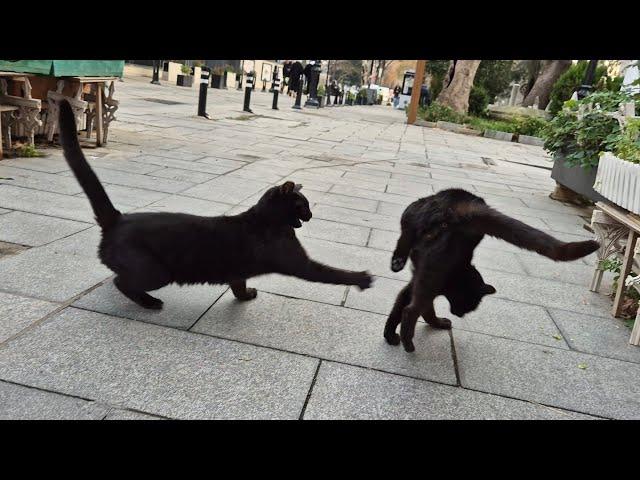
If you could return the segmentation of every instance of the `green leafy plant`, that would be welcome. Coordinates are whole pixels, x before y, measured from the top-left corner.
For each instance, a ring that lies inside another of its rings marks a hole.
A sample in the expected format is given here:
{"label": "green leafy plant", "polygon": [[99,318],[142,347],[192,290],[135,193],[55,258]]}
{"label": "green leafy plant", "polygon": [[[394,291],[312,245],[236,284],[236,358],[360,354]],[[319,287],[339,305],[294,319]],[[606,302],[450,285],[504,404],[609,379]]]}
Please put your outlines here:
{"label": "green leafy plant", "polygon": [[217,65],[212,68],[212,73],[216,75],[222,75],[225,73],[226,69],[226,67],[222,65]]}
{"label": "green leafy plant", "polygon": [[496,120],[487,118],[477,117],[469,117],[467,121],[468,126],[479,131],[483,132],[487,130],[492,130],[505,132],[512,133],[516,133],[516,124],[513,122],[502,120]]}
{"label": "green leafy plant", "polygon": [[640,164],[640,119],[628,119],[619,139],[614,146],[613,153],[619,158],[636,164]]}
{"label": "green leafy plant", "polygon": [[190,75],[191,73],[191,67],[187,65],[182,65],[181,67],[181,71],[183,75]]}
{"label": "green leafy plant", "polygon": [[27,144],[20,147],[16,150],[17,155],[20,157],[25,157],[29,158],[34,157],[39,157],[43,155],[31,144]]}
{"label": "green leafy plant", "polygon": [[[579,101],[566,101],[564,107],[543,129],[542,133],[545,140],[544,148],[554,155],[560,155],[564,156],[569,166],[579,165],[587,170],[598,166],[600,153],[606,151],[614,151],[622,136],[620,125],[616,119],[607,114],[608,111],[617,110],[619,102],[623,97],[619,92],[603,92],[597,95],[594,93]],[[600,108],[594,107],[597,102]]]}
{"label": "green leafy plant", "polygon": [[[560,76],[554,85],[550,97],[549,111],[554,115],[558,113],[563,107],[564,102],[569,100],[578,87],[582,84],[588,65],[588,61],[581,61],[576,64],[572,65],[567,71]],[[619,90],[622,80],[607,76],[607,69],[605,65],[601,65],[596,68],[594,79],[594,90],[599,91],[615,91]]]}
{"label": "green leafy plant", "polygon": [[421,116],[427,121],[434,122],[441,121],[445,121],[462,124],[467,120],[467,116],[459,113],[449,107],[442,105],[436,101],[427,107],[420,110]]}
{"label": "green leafy plant", "polygon": [[326,90],[324,86],[325,85],[320,85],[317,90],[317,96],[320,97],[324,97],[326,94]]}
{"label": "green leafy plant", "polygon": [[537,137],[541,137],[548,123],[547,121],[541,118],[528,116],[518,117],[514,119],[515,129],[515,133],[522,135],[532,136]]}
{"label": "green leafy plant", "polygon": [[490,96],[486,89],[483,86],[474,84],[470,91],[469,102],[469,114],[480,116],[485,116],[487,108],[490,102]]}

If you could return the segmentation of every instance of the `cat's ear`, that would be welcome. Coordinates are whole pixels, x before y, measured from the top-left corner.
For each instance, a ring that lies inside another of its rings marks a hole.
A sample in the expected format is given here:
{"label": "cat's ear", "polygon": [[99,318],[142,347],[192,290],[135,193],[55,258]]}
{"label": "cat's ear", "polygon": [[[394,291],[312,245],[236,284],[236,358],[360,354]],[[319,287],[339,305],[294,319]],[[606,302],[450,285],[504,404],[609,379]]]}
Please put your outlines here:
{"label": "cat's ear", "polygon": [[285,194],[289,194],[293,192],[295,188],[295,184],[291,181],[287,181],[280,187],[280,191]]}
{"label": "cat's ear", "polygon": [[487,284],[485,284],[483,288],[483,292],[485,295],[492,294],[496,293],[496,289],[491,285]]}
{"label": "cat's ear", "polygon": [[302,184],[295,184],[294,190],[295,192],[299,192],[302,188],[303,187]]}

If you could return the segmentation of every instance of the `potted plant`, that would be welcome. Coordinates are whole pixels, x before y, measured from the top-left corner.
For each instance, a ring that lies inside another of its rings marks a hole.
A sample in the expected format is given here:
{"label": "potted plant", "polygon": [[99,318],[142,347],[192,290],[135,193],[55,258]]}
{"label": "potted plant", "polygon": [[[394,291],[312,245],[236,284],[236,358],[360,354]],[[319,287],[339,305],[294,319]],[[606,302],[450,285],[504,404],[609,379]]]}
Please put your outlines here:
{"label": "potted plant", "polygon": [[544,148],[554,156],[554,164],[551,177],[562,186],[550,196],[559,200],[568,201],[573,200],[571,192],[582,195],[592,201],[600,201],[605,198],[593,189],[601,152],[611,151],[614,142],[618,140],[621,132],[619,122],[611,116],[611,112],[617,109],[619,104],[629,98],[622,92],[606,92],[595,93],[579,101],[572,100],[566,101],[563,109],[543,128]]}
{"label": "potted plant", "polygon": [[225,72],[226,70],[224,66],[219,65],[212,68],[211,84],[211,88],[222,89],[226,87],[225,78]]}
{"label": "potted plant", "polygon": [[181,70],[182,74],[177,75],[177,86],[191,87],[193,84],[192,67],[186,65],[182,65]]}
{"label": "potted plant", "polygon": [[600,158],[594,185],[594,189],[606,198],[619,206],[636,214],[640,214],[640,118],[634,118],[626,119],[619,117],[622,132],[613,145],[612,152],[604,152]]}

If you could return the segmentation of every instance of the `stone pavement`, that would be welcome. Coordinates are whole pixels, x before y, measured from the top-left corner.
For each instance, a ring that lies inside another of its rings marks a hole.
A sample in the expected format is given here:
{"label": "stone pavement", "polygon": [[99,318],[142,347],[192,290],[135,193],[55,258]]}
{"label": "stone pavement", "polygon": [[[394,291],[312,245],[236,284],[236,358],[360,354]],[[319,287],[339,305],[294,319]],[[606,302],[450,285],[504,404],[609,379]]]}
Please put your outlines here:
{"label": "stone pavement", "polygon": [[96,251],[99,235],[87,200],[56,147],[45,158],[4,160],[0,164],[0,318],[0,418],[150,419],[155,418],[206,419],[521,419],[640,418],[640,349],[627,344],[629,329],[609,315],[610,299],[588,291],[594,258],[560,264],[494,239],[484,239],[474,261],[498,291],[464,320],[448,314],[446,300],[438,301],[438,312],[453,318],[453,331],[436,331],[422,323],[417,328],[414,354],[386,344],[381,332],[396,293],[409,278],[409,269],[396,274],[388,268],[403,208],[415,199],[447,187],[463,187],[480,195],[500,210],[566,240],[591,237],[581,226],[589,212],[555,202],[546,197],[553,187],[548,159],[540,148],[405,125],[404,114],[385,107],[348,107],[293,111],[291,98],[281,96],[279,112],[270,109],[272,95],[254,91],[251,116],[241,112],[241,92],[209,90],[208,110],[214,121],[196,117],[197,89],[149,85],[149,78],[130,77],[115,86],[121,105],[106,148],[84,150],[117,207],[123,211],[178,211],[204,215],[234,214],[252,205],[265,189],[288,178],[303,184],[315,218],[296,232],[313,258],[345,268],[368,269],[377,276],[374,287],[366,291],[270,275],[248,282],[260,291],[256,301],[237,303],[226,286],[165,287],[154,294],[166,301],[164,311],[152,312],[137,307],[113,289],[110,271],[98,262]]}

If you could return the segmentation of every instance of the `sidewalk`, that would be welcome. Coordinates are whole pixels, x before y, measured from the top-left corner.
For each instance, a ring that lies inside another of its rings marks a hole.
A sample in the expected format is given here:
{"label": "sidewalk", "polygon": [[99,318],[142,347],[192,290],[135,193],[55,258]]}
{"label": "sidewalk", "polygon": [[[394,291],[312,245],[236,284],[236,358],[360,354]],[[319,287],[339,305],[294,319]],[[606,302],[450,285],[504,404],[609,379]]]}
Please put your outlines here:
{"label": "sidewalk", "polygon": [[551,201],[550,161],[541,148],[406,125],[404,113],[380,106],[294,111],[292,98],[280,95],[280,111],[271,110],[272,95],[255,90],[252,97],[253,116],[242,112],[242,91],[209,89],[207,110],[213,120],[197,117],[197,89],[150,85],[147,77],[129,77],[115,87],[121,106],[111,127],[108,147],[84,149],[116,207],[122,211],[178,211],[203,215],[234,214],[254,204],[264,190],[289,178],[304,185],[314,218],[296,232],[311,256],[332,265],[373,272],[377,283],[369,290],[311,283],[273,274],[247,282],[259,290],[257,300],[238,304],[226,286],[165,287],[153,294],[166,302],[162,312],[142,310],[115,290],[110,273],[97,259],[98,231],[88,202],[57,148],[47,150],[48,157],[0,161],[0,418],[354,419],[359,418],[410,419],[517,419],[640,418],[640,348],[628,345],[629,329],[609,315],[611,278],[605,278],[601,295],[588,292],[594,257],[560,264],[487,237],[476,251],[475,264],[499,293],[485,299],[478,310],[461,320],[449,313],[446,300],[437,301],[438,313],[453,319],[453,331],[432,330],[421,321],[416,330],[414,354],[386,344],[381,333],[396,294],[410,277],[410,269],[394,274],[389,266],[403,208],[418,198],[448,187],[465,187],[505,213],[565,240],[592,238],[581,226],[590,212]]}

